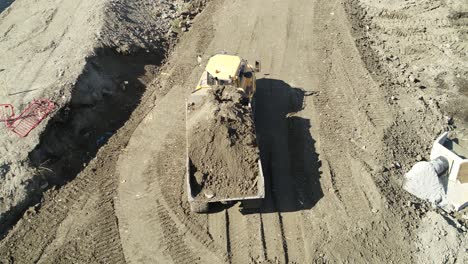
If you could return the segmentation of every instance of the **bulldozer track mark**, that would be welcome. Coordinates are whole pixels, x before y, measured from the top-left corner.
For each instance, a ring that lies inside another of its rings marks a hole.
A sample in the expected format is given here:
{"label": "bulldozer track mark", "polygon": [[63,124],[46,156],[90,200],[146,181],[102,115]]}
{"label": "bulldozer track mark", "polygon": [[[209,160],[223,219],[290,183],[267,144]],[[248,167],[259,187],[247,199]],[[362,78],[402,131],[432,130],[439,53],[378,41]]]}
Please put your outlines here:
{"label": "bulldozer track mark", "polygon": [[195,256],[195,255],[185,243],[184,234],[181,234],[175,223],[174,223],[163,205],[158,201],[156,201],[156,212],[162,227],[163,239],[165,243],[164,250],[172,259],[176,263],[186,263],[188,264],[197,263],[200,261],[200,257]]}
{"label": "bulldozer track mark", "polygon": [[[59,245],[48,259],[44,260],[45,263],[53,260],[67,262],[67,261],[74,262],[87,261],[91,260],[102,263],[125,263],[125,261],[120,243],[120,235],[118,231],[118,226],[117,219],[114,212],[114,204],[112,195],[112,191],[115,186],[112,178],[107,178],[100,182],[95,194],[97,201],[95,208],[98,208],[99,213],[91,219],[89,226],[80,227],[80,232],[88,232],[88,235],[84,237],[85,242],[75,246],[75,242],[67,239],[63,245]],[[73,211],[78,210],[78,211],[87,210],[86,204],[88,200],[83,198],[81,208],[72,208]]]}
{"label": "bulldozer track mark", "polygon": [[259,228],[261,241],[261,246],[263,258],[263,260],[269,259],[268,258],[266,247],[265,232],[263,218],[262,214],[260,212],[259,216],[259,220],[260,224]]}
{"label": "bulldozer track mark", "polygon": [[[338,56],[337,60],[340,62],[335,64],[336,74],[339,72],[344,73],[346,80],[346,87],[336,92],[346,98],[346,104],[338,105],[338,109],[337,113],[345,113],[350,114],[350,112],[340,108],[351,105],[357,108],[355,112],[359,116],[353,115],[353,118],[343,120],[355,120],[355,122],[359,124],[366,121],[374,128],[381,129],[386,126],[386,117],[385,108],[378,104],[382,101],[379,89],[372,85],[363,85],[358,83],[359,86],[351,85],[356,82],[351,79],[349,71],[344,67],[345,63],[342,56]],[[358,118],[362,113],[365,118]],[[349,92],[345,92],[346,89]]]}
{"label": "bulldozer track mark", "polygon": [[[275,261],[281,263],[287,263],[287,247],[285,244],[284,238],[283,229],[280,222],[278,213],[270,213],[268,214],[262,214],[263,230],[263,239],[264,245],[262,245],[265,251],[264,255],[267,262],[268,261]],[[266,222],[270,224],[267,225],[263,224]]]}
{"label": "bulldozer track mark", "polygon": [[[367,204],[366,198],[362,196],[362,192],[353,180],[357,175],[352,174],[349,167],[341,162],[339,166],[334,164],[329,157],[341,157],[341,159],[350,161],[349,154],[351,152],[349,143],[344,143],[349,140],[344,136],[351,134],[342,134],[340,135],[336,135],[337,141],[344,142],[340,149],[331,151],[325,155],[325,159],[328,160],[332,186],[338,199],[341,201],[348,215],[359,215],[354,212],[364,213],[370,209],[364,204]],[[354,119],[348,116],[337,117],[330,113],[330,120],[353,120]],[[338,121],[332,127],[354,127],[350,124],[345,124],[339,125]],[[365,122],[371,123],[372,127],[376,126],[364,118]],[[324,142],[324,144],[335,144],[332,142]],[[336,100],[332,104],[337,105]],[[321,126],[327,129],[327,126]],[[328,131],[332,133],[337,133],[335,132]],[[348,106],[349,104],[343,104]],[[338,113],[341,111],[335,111]]]}
{"label": "bulldozer track mark", "polygon": [[[90,179],[88,173],[77,177],[72,185],[64,186],[62,190],[58,193],[53,202],[45,204],[35,215],[28,220],[24,220],[7,236],[9,240],[16,241],[15,249],[5,250],[9,246],[1,242],[0,247],[1,252],[9,252],[19,257],[18,262],[32,262],[40,259],[47,245],[51,243],[55,238],[55,232],[49,232],[54,229],[64,220],[68,213],[76,202],[82,200],[91,195],[96,189],[96,185],[89,183],[94,183],[97,179]],[[33,247],[32,243],[36,244]]]}
{"label": "bulldozer track mark", "polygon": [[252,248],[250,244],[249,235],[253,232],[255,232],[256,226],[248,225],[246,217],[239,212],[235,207],[228,210],[225,210],[226,214],[227,236],[228,243],[229,255],[231,263],[248,263],[250,260]]}
{"label": "bulldozer track mark", "polygon": [[96,229],[93,233],[95,237],[94,241],[96,241],[94,250],[99,257],[99,261],[105,263],[125,263],[125,259],[123,254],[122,247],[120,241],[120,235],[118,225],[117,218],[115,214],[114,205],[112,198],[108,198],[108,200],[103,202],[99,205],[100,213],[97,218],[96,225]]}
{"label": "bulldozer track mark", "polygon": [[42,262],[47,263],[57,261],[79,263],[84,262],[88,262],[91,260],[101,263],[125,263],[124,258],[118,237],[119,235],[116,221],[112,206],[107,201],[98,205],[101,211],[100,215],[92,218],[93,222],[89,228],[89,235],[84,238],[85,243],[81,243],[77,245],[76,241],[71,240],[67,240],[64,244],[60,246],[49,256]]}
{"label": "bulldozer track mark", "polygon": [[413,31],[417,30],[420,31],[422,27],[431,27],[434,29],[447,28],[451,26],[451,22],[447,19],[441,20],[436,20],[420,17],[416,19],[412,16],[410,18],[402,20],[403,19],[388,19],[380,17],[375,19],[376,26],[387,29],[401,28],[409,31]]}
{"label": "bulldozer track mark", "polygon": [[[360,188],[354,181],[352,178],[356,176],[351,174],[344,175],[338,174],[335,170],[331,169],[333,182],[333,187],[337,196],[343,204],[345,209],[348,216],[357,215],[363,218],[370,209],[368,205],[368,201]],[[355,212],[360,212],[356,215]],[[346,171],[347,167],[343,169]]]}
{"label": "bulldozer track mark", "polygon": [[441,35],[433,36],[425,33],[421,33],[415,32],[417,33],[412,33],[405,38],[407,42],[412,42],[416,41],[421,42],[427,42],[427,45],[431,45],[438,42],[444,43],[449,42],[456,42],[458,41],[458,37],[448,33],[445,35]]}
{"label": "bulldozer track mark", "polygon": [[[285,228],[283,222],[283,216],[279,211],[285,208],[285,204],[280,204],[278,199],[281,199],[282,197],[278,197],[279,195],[277,188],[282,188],[278,184],[274,179],[275,175],[271,175],[272,180],[271,181],[271,197],[272,209],[277,212],[272,213],[270,217],[271,217],[270,222],[274,221],[275,225],[272,226],[276,232],[275,233],[279,236],[279,245],[282,251],[274,253],[280,253],[279,255],[275,255],[274,259],[278,259],[281,258],[284,263],[288,263],[289,261],[288,249],[287,240],[285,234]],[[273,249],[277,252],[278,248],[272,247],[266,247],[267,251],[268,249],[271,254],[271,250]],[[296,203],[292,204],[288,203],[286,206],[296,207]],[[273,241],[278,239],[278,238],[274,238]],[[270,240],[270,238],[266,240]],[[272,255],[268,254],[266,255]]]}
{"label": "bulldozer track mark", "polygon": [[[367,134],[366,141],[377,142],[387,126],[389,119],[384,107],[380,104],[382,98],[377,87],[372,85],[366,85],[362,81],[352,78],[353,74],[345,67],[344,56],[340,52],[340,47],[336,47],[336,54],[332,54],[334,62],[332,69],[333,75],[342,77],[344,86],[332,85],[336,80],[327,80],[334,89],[322,91],[323,96],[317,100],[317,111],[323,116],[320,118],[322,134],[327,134],[321,144],[327,151],[323,158],[328,162],[332,187],[346,214],[350,217],[365,217],[369,211],[369,202],[360,186],[356,181],[359,181],[359,175],[352,171],[349,163],[354,161],[350,157],[356,152],[362,152],[356,143],[350,145],[350,139],[356,138],[358,142],[362,141],[360,134]],[[335,148],[331,146],[341,141],[341,148]],[[340,157],[341,162],[333,162],[332,157]]]}
{"label": "bulldozer track mark", "polygon": [[[467,56],[466,49],[461,46],[465,45],[461,36],[465,23],[459,23],[462,19],[455,19],[450,16],[444,18],[428,16],[425,12],[439,8],[440,5],[419,7],[418,5],[410,5],[393,11],[400,14],[410,14],[415,12],[419,14],[416,18],[412,15],[404,17],[395,17],[386,15],[388,11],[377,7],[370,7],[365,4],[357,4],[360,8],[374,15],[372,22],[375,28],[379,31],[385,32],[386,36],[380,37],[390,42],[399,41],[403,41],[412,45],[400,48],[395,52],[406,55],[416,55],[426,53],[428,50],[434,53],[434,57],[438,57],[442,60],[439,64],[448,59],[462,63],[463,57]],[[446,54],[445,50],[440,48],[440,46],[448,47],[454,54]],[[387,47],[383,46],[375,48],[392,49],[391,47]]]}
{"label": "bulldozer track mark", "polygon": [[[156,162],[153,163],[159,165],[155,169],[158,175],[164,175],[162,178],[156,177],[154,186],[160,198],[160,203],[166,208],[166,211],[179,227],[184,229],[184,231],[192,236],[216,256],[224,260],[228,260],[228,254],[217,245],[207,231],[204,224],[206,217],[190,213],[186,198],[181,197],[186,197],[185,186],[185,163],[184,146],[184,136],[176,134],[172,134],[167,142],[173,142],[164,146],[162,151],[156,154]],[[176,166],[161,165],[161,164],[176,163]],[[180,196],[174,196],[173,193],[179,193]],[[168,179],[171,182],[163,182]],[[172,155],[167,155],[167,153],[172,153]],[[186,204],[183,206],[181,201]],[[165,187],[163,190],[161,186]]]}
{"label": "bulldozer track mark", "polygon": [[285,227],[283,221],[283,217],[281,213],[276,213],[278,214],[279,228],[280,226],[281,235],[281,239],[284,256],[284,259],[285,263],[289,263],[289,259],[288,244],[287,239],[285,235]]}
{"label": "bulldozer track mark", "polygon": [[231,236],[230,228],[230,224],[229,215],[227,210],[224,210],[225,219],[226,241],[226,246],[228,257],[229,264],[230,263],[234,262],[233,261],[232,259],[233,255],[231,243],[231,239],[230,234]]}

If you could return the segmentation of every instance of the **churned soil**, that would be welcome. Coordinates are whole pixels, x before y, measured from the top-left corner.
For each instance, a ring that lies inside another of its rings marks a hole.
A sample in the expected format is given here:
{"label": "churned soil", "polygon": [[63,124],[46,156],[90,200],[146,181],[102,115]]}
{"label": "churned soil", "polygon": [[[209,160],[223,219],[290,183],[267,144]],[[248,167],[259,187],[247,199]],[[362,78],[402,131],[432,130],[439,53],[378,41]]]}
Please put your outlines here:
{"label": "churned soil", "polygon": [[188,152],[191,162],[192,188],[195,196],[199,199],[219,199],[232,198],[257,195],[258,185],[259,169],[258,165],[259,155],[255,134],[254,122],[252,116],[252,110],[249,104],[249,100],[242,91],[230,86],[218,86],[209,91],[204,99],[196,103],[190,103],[188,107]]}

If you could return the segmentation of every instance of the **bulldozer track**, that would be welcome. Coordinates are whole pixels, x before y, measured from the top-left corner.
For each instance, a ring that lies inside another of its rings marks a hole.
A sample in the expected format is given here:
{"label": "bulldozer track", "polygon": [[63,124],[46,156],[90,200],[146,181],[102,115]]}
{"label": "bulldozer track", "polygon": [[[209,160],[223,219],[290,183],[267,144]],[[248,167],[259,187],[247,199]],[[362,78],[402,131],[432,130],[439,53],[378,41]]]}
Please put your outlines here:
{"label": "bulldozer track", "polygon": [[[40,259],[46,246],[51,243],[55,238],[55,233],[49,231],[62,223],[69,211],[77,202],[81,203],[96,190],[96,181],[87,175],[82,176],[77,177],[74,185],[70,185],[65,187],[62,192],[55,197],[56,202],[47,204],[39,210],[40,213],[33,216],[28,220],[24,220],[19,224],[22,228],[16,228],[13,232],[9,234],[9,238],[18,242],[15,248],[10,248],[9,252],[20,257],[17,261],[22,262],[32,262]],[[0,247],[3,251],[9,245],[1,243]]]}
{"label": "bulldozer track", "polygon": [[[357,2],[359,6],[374,17],[373,24],[375,28],[386,33],[383,37],[387,40],[393,42],[400,42],[411,43],[411,45],[395,51],[398,53],[406,55],[416,55],[428,52],[437,53],[437,56],[432,56],[444,60],[448,59],[462,62],[467,53],[467,47],[463,40],[463,33],[464,18],[446,18],[434,17],[426,14],[426,12],[418,12],[417,18],[412,14],[417,9],[421,9],[425,11],[431,11],[440,7],[440,5],[429,6],[409,5],[404,6],[397,10],[391,11],[385,10],[376,6],[369,6],[358,1]],[[445,53],[444,49],[440,49],[441,46],[448,47],[454,54]],[[383,48],[376,45],[377,49]],[[441,62],[436,63],[441,65]]]}
{"label": "bulldozer track", "polygon": [[157,214],[159,218],[161,226],[163,226],[163,241],[165,241],[165,245],[164,249],[172,259],[176,263],[196,263],[200,260],[185,243],[184,234],[180,234],[180,230],[170,217],[164,206],[157,202],[156,209]]}
{"label": "bulldozer track", "polygon": [[[268,261],[279,262],[283,262],[285,263],[288,258],[287,245],[285,244],[283,231],[281,225],[278,214],[262,214],[261,220],[262,222],[262,229],[263,239],[262,244],[264,247],[266,259]],[[269,225],[265,225],[266,222]]]}
{"label": "bulldozer track", "polygon": [[[64,243],[57,245],[55,249],[51,249],[49,253],[43,259],[42,256],[40,262],[45,263],[56,262],[58,261],[64,263],[83,263],[92,260],[103,263],[125,263],[125,262],[120,243],[118,229],[116,221],[116,217],[112,205],[113,201],[105,199],[97,202],[97,205],[100,209],[100,216],[91,218],[92,224],[89,230],[84,231],[87,235],[81,239],[87,242],[77,245],[76,241],[65,239]],[[68,227],[68,232],[75,228],[71,222]],[[85,214],[86,210],[82,209],[81,213]]]}
{"label": "bulldozer track", "polygon": [[[99,262],[110,263],[125,263],[125,259],[123,253],[120,241],[120,236],[118,226],[117,218],[115,214],[113,192],[105,191],[115,189],[115,183],[112,182],[107,186],[99,193],[104,194],[108,197],[102,197],[97,206],[100,208],[100,213],[97,217],[95,227],[91,232],[95,236],[93,240],[95,241],[94,251],[99,258]],[[94,243],[90,243],[91,246]]]}
{"label": "bulldozer track", "polygon": [[[157,179],[157,184],[153,185],[161,196],[160,202],[165,205],[167,211],[178,224],[178,227],[184,226],[186,233],[191,235],[207,249],[215,255],[225,260],[228,258],[228,254],[214,242],[207,232],[205,226],[206,217],[202,215],[191,214],[189,210],[187,201],[183,203],[180,201],[186,201],[185,194],[185,157],[184,136],[175,134],[167,142],[171,142],[163,147],[163,150],[156,154],[157,158],[155,164],[159,164],[156,170],[159,175],[165,175],[162,179]],[[177,149],[178,151],[171,156],[173,157],[168,157],[167,152],[170,148],[172,150]],[[168,163],[176,163],[178,166],[169,165]],[[167,188],[161,189],[159,186],[164,186]],[[173,195],[178,192],[181,195]],[[174,145],[179,146],[174,148]],[[159,165],[164,164],[163,167]]]}
{"label": "bulldozer track", "polygon": [[[367,144],[376,146],[373,142],[378,142],[388,124],[389,117],[385,109],[379,103],[383,98],[375,86],[364,85],[361,80],[357,80],[353,77],[356,73],[350,73],[344,62],[345,55],[340,52],[344,49],[338,46],[334,49],[335,53],[330,54],[329,58],[335,61],[330,70],[324,77],[324,81],[332,83],[340,81],[329,77],[334,76],[340,76],[346,86],[330,85],[335,88],[320,91],[323,95],[316,100],[317,112],[321,113],[321,130],[328,135],[326,141],[322,141],[323,146],[328,150],[321,158],[326,160],[329,167],[332,188],[344,207],[347,215],[365,217],[370,210],[369,203],[364,190],[359,186],[360,174],[353,171],[350,166],[353,161],[351,157],[355,152],[362,153]],[[338,157],[349,162],[333,163],[330,157]],[[341,141],[340,148],[334,148],[330,145]],[[365,140],[361,138],[362,133],[368,135]]]}
{"label": "bulldozer track", "polygon": [[249,227],[246,222],[247,220],[238,210],[234,209],[225,211],[226,218],[227,234],[227,238],[228,252],[230,263],[248,263],[250,259],[249,252],[250,254],[249,242],[249,232],[252,231],[252,227]]}

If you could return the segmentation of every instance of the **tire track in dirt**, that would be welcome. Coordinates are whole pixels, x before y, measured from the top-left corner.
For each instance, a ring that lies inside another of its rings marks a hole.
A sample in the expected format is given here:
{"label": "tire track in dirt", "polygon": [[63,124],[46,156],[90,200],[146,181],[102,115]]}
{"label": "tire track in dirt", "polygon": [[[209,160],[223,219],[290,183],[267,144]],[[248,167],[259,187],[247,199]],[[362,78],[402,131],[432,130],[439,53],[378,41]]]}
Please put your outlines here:
{"label": "tire track in dirt", "polygon": [[[55,244],[55,248],[52,247],[47,257],[41,259],[44,263],[57,262],[67,263],[71,262],[76,263],[94,261],[104,263],[125,263],[120,241],[120,235],[118,231],[118,225],[114,210],[114,204],[115,180],[112,176],[112,170],[103,169],[102,175],[106,175],[110,176],[96,181],[98,188],[91,194],[86,194],[82,196],[83,200],[86,204],[81,208],[73,208],[67,216],[69,220],[68,226],[68,230],[63,230],[61,234],[57,229],[56,238],[63,241]],[[91,177],[100,178],[94,172],[100,169],[100,164],[96,167],[92,168],[90,173]],[[96,210],[97,214],[87,214]],[[77,224],[77,219],[81,220]]]}
{"label": "tire track in dirt", "polygon": [[[92,193],[95,185],[95,181],[90,184],[91,178],[86,178],[78,177],[74,185],[66,186],[62,195],[56,198],[57,203],[49,203],[40,209],[40,214],[35,214],[30,217],[22,219],[12,232],[10,232],[0,245],[0,252],[7,252],[4,258],[16,261],[25,263],[38,261],[46,246],[52,242],[55,237],[54,232],[50,232],[64,220],[69,211],[69,208],[73,206],[76,201],[82,201],[83,192],[80,190],[86,190],[88,195]],[[65,199],[60,199],[62,196]],[[12,247],[9,245],[15,245]]]}
{"label": "tire track in dirt", "polygon": [[[283,230],[280,213],[270,213],[261,215],[243,215],[238,212],[237,205],[227,209],[229,237],[227,236],[225,244],[229,245],[229,254],[231,263],[245,263],[248,259],[250,262],[261,261],[279,261],[283,262],[288,259],[286,239],[282,234]],[[234,54],[246,54],[242,56],[252,62],[252,58],[259,59],[261,55],[270,54],[261,58],[263,63],[271,66],[265,68],[270,69],[280,65],[274,63],[274,51],[262,49],[262,42],[271,36],[271,29],[268,25],[276,22],[274,18],[267,15],[271,13],[269,9],[282,9],[287,8],[287,2],[276,2],[265,8],[266,4],[260,1],[252,4],[248,8],[241,2],[234,2],[229,4],[227,10],[243,10],[239,13],[234,13],[226,11],[219,17],[230,16],[231,22],[240,26],[233,33],[240,39],[246,39],[251,44],[245,45],[241,42],[235,42],[225,43],[228,39],[221,36],[215,37],[220,42],[213,43],[213,46],[223,49]],[[263,221],[269,222],[266,227],[263,225]],[[283,22],[284,17],[276,17]],[[218,32],[222,36],[226,33]],[[253,224],[246,223],[248,217],[249,223],[255,223]],[[284,35],[282,29],[280,35]],[[216,225],[217,229],[222,225]],[[220,24],[220,28],[225,27]],[[270,205],[271,209],[275,205]],[[265,227],[269,231],[264,231]],[[218,48],[212,48],[213,51]]]}
{"label": "tire track in dirt", "polygon": [[394,10],[387,10],[381,5],[364,0],[365,1],[352,1],[354,5],[369,13],[372,18],[373,26],[372,32],[385,32],[378,36],[389,44],[376,43],[372,47],[378,50],[388,50],[395,54],[410,55],[415,56],[416,60],[426,61],[426,54],[432,54],[431,59],[437,58],[439,61],[434,64],[444,64],[447,58],[462,63],[467,54],[465,45],[466,33],[463,28],[466,23],[458,23],[464,18],[456,18],[457,10],[451,10],[448,4],[436,0],[434,6],[427,2],[417,5],[411,3],[395,5]]}
{"label": "tire track in dirt", "polygon": [[262,214],[261,218],[262,224],[261,226],[263,230],[262,231],[263,236],[262,237],[263,241],[262,245],[265,251],[264,255],[266,259],[265,261],[269,261],[282,263],[286,263],[288,256],[287,247],[284,240],[284,235],[279,217],[279,215],[270,213],[271,214]]}
{"label": "tire track in dirt", "polygon": [[[1,243],[0,252],[8,252],[6,257],[10,256],[19,257],[16,262],[37,262],[43,258],[56,261],[77,261],[81,259],[92,259],[106,262],[119,263],[124,262],[117,229],[117,224],[113,207],[113,195],[111,177],[107,181],[95,173],[102,165],[94,159],[88,167],[90,171],[82,173],[74,180],[73,184],[66,185],[61,191],[52,197],[46,197],[52,201],[46,204],[32,217],[23,219],[8,235]],[[68,223],[68,230],[62,233],[57,233],[56,227],[60,226],[71,212],[77,210],[85,214],[87,210],[93,210],[89,207],[99,208],[99,215],[86,218],[76,226],[72,223]],[[66,237],[71,231],[89,243],[78,244]],[[88,203],[89,199],[97,202]],[[49,248],[45,251],[48,245],[53,246]],[[14,247],[8,246],[14,243]],[[106,172],[100,175],[107,175]]]}
{"label": "tire track in dirt", "polygon": [[[156,236],[152,233],[146,233],[142,240],[149,244],[139,249],[147,251],[146,247],[151,246],[153,251],[151,256],[145,254],[141,256],[147,259],[160,255],[159,251],[162,250],[163,255],[169,256],[174,262],[181,261],[187,261],[201,258],[206,260],[218,256],[222,259],[225,251],[220,249],[208,235],[205,227],[202,223],[203,216],[191,217],[187,215],[190,211],[187,205],[182,205],[184,194],[186,195],[184,182],[185,172],[185,144],[183,130],[173,130],[178,132],[169,135],[160,130],[160,135],[165,139],[160,148],[148,156],[149,158],[143,162],[147,168],[143,170],[144,179],[137,181],[144,184],[134,189],[127,189],[129,197],[137,197],[138,204],[145,207],[145,217],[139,218],[139,225],[144,228],[142,232],[148,232],[145,228],[155,229],[155,233],[161,233],[163,237]],[[193,257],[186,258],[184,254],[191,255],[184,250],[188,246],[185,241],[188,241],[190,246],[198,249]],[[180,230],[180,237],[185,239],[172,239],[168,246],[162,243],[171,235],[176,236],[175,230]],[[169,129],[173,126],[184,126],[182,116],[176,116]],[[168,95],[169,97],[177,92],[184,92],[183,87],[174,87]],[[124,224],[121,232],[132,232],[136,229],[125,230],[127,220],[121,215],[121,219]],[[154,249],[151,245],[152,241],[158,241],[159,245]],[[160,122],[159,117],[151,117],[147,119]],[[184,106],[181,101],[178,110]],[[138,252],[126,252],[134,254],[138,256]],[[133,259],[126,259],[131,262],[137,261]],[[129,182],[137,179],[128,178]],[[135,206],[134,202],[127,206]],[[167,227],[171,232],[164,231]],[[172,112],[169,107],[167,112]],[[138,214],[144,213],[137,210]],[[177,96],[183,101],[183,97]],[[123,184],[132,184],[128,182]]]}
{"label": "tire track in dirt", "polygon": [[[54,17],[58,15],[65,16],[69,18],[67,25],[60,25],[61,29],[61,33],[58,38],[53,40],[46,55],[42,54],[39,55],[43,57],[43,59],[38,65],[33,74],[29,74],[28,76],[32,76],[27,86],[30,87],[34,84],[46,64],[50,62],[53,57],[52,55],[56,49],[58,45],[64,42],[65,37],[69,30],[70,25],[75,21],[77,16],[81,18],[84,16],[79,10],[85,10],[83,1],[75,2],[74,5],[66,5],[62,4],[65,0],[61,0],[56,6],[62,7],[60,8],[55,8],[48,16],[42,28],[33,34],[32,34],[9,49],[15,49],[25,43],[27,43],[35,39],[35,38],[44,36],[44,32],[48,30],[51,26]],[[28,62],[27,61],[20,71],[18,71],[17,76],[21,76]],[[97,4],[93,3],[93,7]],[[53,25],[53,27],[57,27],[57,25]],[[56,31],[56,28],[52,29]]]}
{"label": "tire track in dirt", "polygon": [[172,221],[163,205],[156,201],[157,205],[156,211],[160,221],[160,226],[162,227],[163,235],[160,239],[165,242],[164,249],[172,259],[174,263],[196,263],[201,259],[195,255],[184,242],[185,241],[184,234],[180,234],[180,231],[176,224]]}
{"label": "tire track in dirt", "polygon": [[227,212],[223,211],[221,212],[215,213],[208,215],[207,214],[207,218],[205,226],[207,227],[207,231],[208,233],[215,243],[219,245],[220,249],[224,249],[227,253],[228,251],[228,245],[229,241],[227,237],[227,232],[228,226],[226,218],[226,213]]}
{"label": "tire track in dirt", "polygon": [[[95,227],[90,231],[94,236],[93,240],[96,241],[94,247],[94,252],[98,254],[101,262],[108,263],[125,263],[125,259],[123,254],[118,226],[118,221],[115,212],[115,201],[114,203],[116,184],[116,178],[110,178],[101,188],[99,192],[100,195],[98,203],[99,212],[95,218]],[[93,246],[93,243],[88,244]]]}
{"label": "tire track in dirt", "polygon": [[[300,159],[304,154],[303,136],[309,133],[306,120],[299,117],[292,116],[285,118],[288,113],[293,112],[302,107],[302,98],[298,101],[293,89],[280,82],[270,80],[268,81],[259,81],[257,93],[257,119],[262,120],[257,129],[257,134],[260,139],[260,145],[264,167],[267,194],[262,211],[262,221],[269,223],[267,229],[272,228],[272,230],[265,230],[266,254],[270,260],[278,260],[284,262],[305,262],[308,258],[306,247],[305,237],[303,233],[305,223],[301,213],[295,213],[294,211],[312,207],[311,195],[306,195],[304,188],[310,187],[310,182],[305,179],[304,170],[305,159]],[[270,102],[275,102],[274,108],[270,108]],[[307,151],[307,155],[313,155]]]}
{"label": "tire track in dirt", "polygon": [[[157,172],[157,175],[164,175],[163,179],[158,179],[154,187],[160,195],[160,203],[164,205],[167,213],[176,224],[179,230],[182,229],[186,238],[192,237],[191,240],[194,243],[201,243],[196,248],[203,251],[206,250],[221,260],[228,260],[228,253],[214,241],[209,235],[203,223],[207,219],[202,215],[195,215],[191,213],[186,199],[185,184],[184,178],[185,176],[185,144],[184,137],[177,133],[168,137],[166,142],[169,142],[159,152],[155,154],[157,158],[154,163],[155,168],[149,170]],[[169,157],[167,154],[170,149],[172,153]],[[161,186],[165,187],[163,190]]]}
{"label": "tire track in dirt", "polygon": [[228,226],[228,242],[229,246],[228,249],[229,259],[231,263],[250,263],[250,252],[251,248],[249,246],[249,234],[248,232],[252,230],[247,224],[247,219],[241,214],[237,208],[234,208],[230,210],[225,210]]}
{"label": "tire track in dirt", "polygon": [[[366,190],[361,188],[359,184],[362,174],[352,169],[356,161],[351,157],[357,155],[363,157],[367,157],[366,161],[373,165],[370,153],[375,152],[379,149],[379,141],[383,135],[383,131],[389,124],[390,117],[387,113],[388,111],[379,102],[385,101],[378,90],[355,79],[356,73],[350,73],[343,58],[347,55],[340,52],[341,48],[336,46],[331,54],[325,59],[334,62],[331,66],[330,70],[324,78],[329,87],[334,88],[321,91],[321,95],[318,99],[317,106],[324,122],[320,128],[326,130],[330,128],[340,132],[331,134],[334,142],[340,142],[340,148],[328,147],[325,155],[330,160],[333,156],[350,161],[346,163],[328,163],[332,181],[332,186],[348,212],[355,216],[366,217],[370,211]],[[336,38],[331,37],[330,43],[338,43]],[[344,85],[335,85],[336,81]],[[367,79],[371,77],[365,73]]]}
{"label": "tire track in dirt", "polygon": [[[340,142],[340,148],[335,148],[329,147],[324,156],[331,161],[333,156],[349,162],[329,162],[329,169],[331,174],[332,186],[336,194],[344,206],[347,213],[350,217],[354,217],[365,218],[369,216],[370,209],[368,200],[365,194],[365,190],[358,185],[360,178],[360,174],[353,174],[351,167],[354,160],[350,157],[353,153],[352,149],[356,149],[358,144],[365,148],[366,145],[378,146],[364,142],[364,140],[378,140],[378,138],[373,138],[360,139],[365,133],[368,137],[378,131],[383,129],[384,119],[383,110],[377,106],[379,101],[375,96],[376,92],[365,90],[358,92],[354,90],[359,86],[343,85],[345,86],[333,85],[328,86],[336,88],[322,91],[324,100],[320,100],[317,105],[322,116],[324,116],[324,122],[321,128],[325,130],[330,128],[341,132],[337,133],[329,134],[328,138],[332,138],[333,142]],[[353,82],[343,65],[341,61],[342,54],[337,54],[333,61],[339,62],[332,65],[330,76],[339,76],[338,73],[345,78],[340,83],[349,84]],[[334,82],[337,80],[328,80]]]}
{"label": "tire track in dirt", "polygon": [[[256,128],[262,161],[265,184],[266,194],[261,212],[263,212],[261,220],[268,225],[263,224],[266,255],[268,259],[273,261],[288,262],[289,258],[288,247],[281,210],[291,210],[294,205],[294,193],[290,191],[292,187],[288,177],[289,164],[288,151],[288,124],[284,117],[288,112],[288,90],[284,85],[273,80],[260,81],[257,81],[256,106]],[[277,102],[274,106],[269,102]],[[281,100],[282,97],[287,100]]]}
{"label": "tire track in dirt", "polygon": [[[177,247],[185,247],[177,244],[172,245],[174,251],[166,250],[163,244],[164,238],[153,237],[153,233],[163,234],[164,224],[159,222],[154,216],[156,212],[152,202],[157,200],[165,210],[161,215],[167,214],[186,240],[178,243],[183,243],[196,253],[194,257],[201,257],[200,262],[225,262],[227,259],[226,248],[221,249],[213,240],[207,229],[206,216],[199,216],[204,219],[188,217],[189,209],[182,201],[186,201],[184,180],[185,170],[185,147],[183,134],[176,133],[181,142],[175,140],[171,135],[172,131],[183,133],[184,99],[192,85],[183,86],[172,86],[186,82],[191,84],[200,72],[190,75],[190,71],[197,68],[196,60],[197,54],[203,54],[204,50],[211,40],[211,13],[222,5],[222,1],[217,1],[208,5],[205,12],[197,18],[191,31],[186,34],[182,39],[192,36],[190,43],[181,44],[172,56],[172,62],[183,57],[183,63],[171,63],[161,70],[165,73],[153,83],[166,93],[154,103],[155,109],[148,111],[147,116],[140,125],[152,126],[148,131],[136,129],[133,138],[139,137],[139,143],[147,142],[140,147],[132,148],[135,142],[130,141],[129,145],[120,158],[120,164],[131,164],[128,170],[124,167],[118,168],[121,180],[119,191],[119,204],[117,213],[122,227],[120,231],[124,238],[123,243],[127,260],[131,262],[138,262],[142,259],[153,263],[158,256],[179,259]],[[132,152],[136,149],[138,158],[131,161],[132,155],[128,156],[127,152]],[[157,167],[159,164],[167,164],[166,167]],[[164,142],[173,142],[169,146]],[[176,147],[177,151],[173,151],[172,147]],[[163,113],[157,113],[163,108]],[[181,169],[174,170],[174,166]],[[145,217],[138,217],[144,213]],[[193,57],[191,61],[186,60]]]}

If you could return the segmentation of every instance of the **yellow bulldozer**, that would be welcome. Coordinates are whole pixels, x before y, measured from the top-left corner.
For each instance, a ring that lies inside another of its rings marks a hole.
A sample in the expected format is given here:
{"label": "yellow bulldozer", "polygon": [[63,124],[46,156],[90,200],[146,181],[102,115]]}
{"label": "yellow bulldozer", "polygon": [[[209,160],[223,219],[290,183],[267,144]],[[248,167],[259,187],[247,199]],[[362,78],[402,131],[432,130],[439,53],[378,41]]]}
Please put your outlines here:
{"label": "yellow bulldozer", "polygon": [[[241,201],[241,210],[246,212],[258,209],[265,194],[264,178],[260,159],[254,131],[253,133],[254,141],[249,148],[255,148],[254,157],[248,164],[240,160],[236,170],[222,170],[236,162],[227,149],[242,152],[246,145],[238,142],[245,140],[239,136],[232,136],[237,142],[231,142],[227,147],[215,140],[216,134],[204,142],[201,136],[195,133],[209,133],[210,131],[198,127],[216,117],[211,112],[222,111],[222,99],[220,105],[203,106],[208,97],[219,87],[223,87],[224,93],[233,91],[244,96],[246,102],[242,109],[246,109],[237,120],[246,120],[252,124],[255,101],[256,81],[255,73],[260,71],[260,63],[250,64],[245,60],[238,56],[222,54],[217,54],[210,58],[196,86],[187,99],[186,112],[186,139],[187,143],[186,160],[187,171],[186,180],[188,199],[192,213],[210,213],[210,207],[216,203],[229,204]],[[224,153],[224,157],[213,157],[215,165],[201,164],[206,167],[205,173],[199,173],[200,169],[195,167],[194,160],[204,159],[199,155],[218,155],[212,153]],[[208,187],[200,182],[202,177],[209,177],[211,181],[217,183]],[[210,148],[204,152],[190,151],[189,148],[195,144],[200,148]],[[238,175],[250,170],[252,175],[237,183],[234,178],[241,179],[245,175]],[[244,192],[229,191],[245,187],[246,183],[250,191]],[[236,129],[227,128],[233,131],[241,130],[238,123]],[[216,171],[215,164],[221,169]],[[228,190],[220,190],[223,188]]]}

